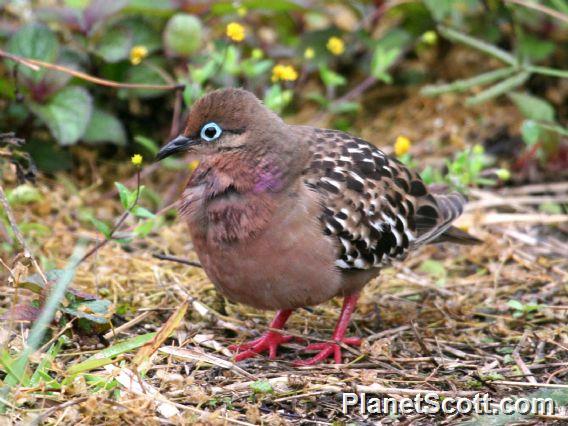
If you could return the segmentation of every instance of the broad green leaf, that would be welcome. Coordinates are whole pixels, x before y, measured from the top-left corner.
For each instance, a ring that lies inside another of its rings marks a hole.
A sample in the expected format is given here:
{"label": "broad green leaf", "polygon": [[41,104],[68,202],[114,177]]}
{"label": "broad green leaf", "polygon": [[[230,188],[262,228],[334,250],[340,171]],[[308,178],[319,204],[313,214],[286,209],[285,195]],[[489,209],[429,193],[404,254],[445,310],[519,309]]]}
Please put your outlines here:
{"label": "broad green leaf", "polygon": [[153,230],[155,222],[154,220],[146,220],[140,224],[134,229],[134,233],[139,237],[141,238],[145,237]]}
{"label": "broad green leaf", "polygon": [[392,83],[392,78],[387,72],[388,70],[394,63],[401,54],[401,48],[392,48],[386,49],[379,44],[375,49],[371,63],[371,73],[374,77],[387,83]]}
{"label": "broad green leaf", "polygon": [[539,121],[554,121],[555,115],[553,106],[545,100],[532,95],[517,92],[508,94],[511,99],[524,116],[528,119]]}
{"label": "broad green leaf", "polygon": [[131,33],[128,29],[121,27],[115,27],[105,32],[100,39],[95,47],[94,52],[101,57],[107,62],[114,63],[128,58],[131,49],[133,45],[133,38]]}
{"label": "broad green leaf", "polygon": [[112,305],[111,301],[104,299],[96,299],[98,300],[82,301],[66,307],[62,307],[61,311],[81,319],[81,318],[99,324],[108,324],[112,313],[110,309]]}
{"label": "broad green leaf", "polygon": [[279,113],[291,102],[293,94],[292,90],[283,90],[279,84],[275,84],[270,87],[265,93],[264,100],[265,105],[270,109],[274,111]]}
{"label": "broad green leaf", "polygon": [[[146,58],[143,64],[147,64],[151,66],[145,66],[139,65],[130,67],[127,72],[126,82],[138,84],[146,84],[163,85],[164,83],[162,65],[165,63],[158,58]],[[170,92],[166,90],[142,89],[122,89],[118,92],[120,98],[138,97],[143,98],[153,98],[165,95]]]}
{"label": "broad green leaf", "polygon": [[96,144],[108,142],[121,146],[125,146],[127,141],[126,132],[120,120],[110,113],[100,109],[94,108],[88,125],[82,138],[86,142],[90,144]]}
{"label": "broad green leaf", "polygon": [[147,209],[141,206],[135,206],[132,211],[133,215],[139,218],[151,219],[155,217],[155,214],[151,212]]}
{"label": "broad green leaf", "polygon": [[[10,39],[8,43],[7,49],[10,53],[21,56],[48,62],[55,62],[58,55],[59,45],[55,35],[47,26],[31,23],[21,27]],[[19,70],[20,75],[30,78],[35,83],[40,81],[47,71],[43,68],[37,71],[21,66]]]}
{"label": "broad green leaf", "polygon": [[95,227],[98,231],[104,235],[107,240],[111,237],[111,229],[108,224],[94,217],[90,217],[89,219],[90,221]]}
{"label": "broad green leaf", "polygon": [[241,62],[241,67],[243,72],[246,76],[250,78],[259,76],[269,71],[274,63],[273,61],[268,59],[264,60],[258,61],[254,59],[248,59]]}
{"label": "broad green leaf", "polygon": [[507,305],[511,308],[515,310],[519,310],[520,311],[524,310],[524,306],[520,301],[516,300],[509,300],[507,303]]}
{"label": "broad green leaf", "polygon": [[169,20],[164,31],[164,43],[167,52],[179,56],[188,56],[197,51],[201,46],[203,34],[203,29],[200,19],[196,16],[183,13],[178,13]]}
{"label": "broad green leaf", "polygon": [[319,68],[320,72],[320,76],[325,85],[329,87],[334,87],[338,86],[345,85],[347,81],[345,77],[331,70],[325,66],[322,66]]}
{"label": "broad green leaf", "polygon": [[535,144],[539,141],[540,135],[540,128],[536,122],[532,120],[525,120],[522,124],[521,128],[521,132],[523,140],[527,145],[531,146]]}
{"label": "broad green leaf", "polygon": [[119,182],[115,182],[115,187],[117,188],[122,206],[125,210],[129,208],[130,206],[128,202],[130,194],[130,191],[123,184]]}
{"label": "broad green leaf", "polygon": [[30,104],[30,108],[47,126],[56,140],[62,145],[71,145],[77,142],[83,135],[91,116],[92,110],[92,101],[91,96],[84,87],[71,86],[62,89],[49,99],[46,104],[38,104],[34,103]]}
{"label": "broad green leaf", "polygon": [[204,66],[199,68],[197,67],[192,67],[190,70],[190,75],[192,80],[200,85],[204,84],[207,80],[213,76],[218,69],[218,65],[214,59],[210,59],[210,60],[206,62]]}
{"label": "broad green leaf", "polygon": [[543,61],[550,57],[556,48],[555,42],[547,40],[542,40],[525,33],[520,34],[518,44],[518,49],[521,56],[528,59],[532,62],[538,63]]}
{"label": "broad green leaf", "polygon": [[240,66],[239,62],[240,54],[238,49],[232,45],[228,45],[225,51],[222,55],[223,70],[229,74],[234,75],[238,74],[240,70]]}
{"label": "broad green leaf", "polygon": [[424,0],[424,3],[430,12],[433,17],[436,21],[441,21],[451,14],[452,10],[452,4],[455,3],[455,0]]}
{"label": "broad green leaf", "polygon": [[128,200],[127,199],[129,208],[133,208],[134,207],[138,197],[144,192],[145,186],[141,185],[139,189],[135,189],[129,193]]}
{"label": "broad green leaf", "polygon": [[134,137],[134,141],[140,145],[145,148],[153,155],[157,154],[158,150],[159,152],[159,147],[156,143],[156,142],[149,138],[139,135],[138,135]]}

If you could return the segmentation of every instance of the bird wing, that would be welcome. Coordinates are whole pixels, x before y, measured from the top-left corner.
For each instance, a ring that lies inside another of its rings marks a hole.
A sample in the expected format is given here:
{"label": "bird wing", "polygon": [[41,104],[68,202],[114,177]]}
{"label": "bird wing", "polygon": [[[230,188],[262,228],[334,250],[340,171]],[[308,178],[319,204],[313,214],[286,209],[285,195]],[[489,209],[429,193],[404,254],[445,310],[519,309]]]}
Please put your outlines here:
{"label": "bird wing", "polygon": [[462,195],[455,193],[440,195],[430,193],[417,173],[410,170],[398,160],[390,157],[366,141],[340,131],[305,127],[300,130],[310,141],[311,158],[303,174],[305,184],[322,195],[322,213],[320,219],[325,234],[337,237],[340,251],[335,265],[343,269],[367,269],[382,266],[396,259],[403,259],[409,249],[436,240],[442,240],[443,233],[452,228],[450,223],[461,214],[466,200]]}

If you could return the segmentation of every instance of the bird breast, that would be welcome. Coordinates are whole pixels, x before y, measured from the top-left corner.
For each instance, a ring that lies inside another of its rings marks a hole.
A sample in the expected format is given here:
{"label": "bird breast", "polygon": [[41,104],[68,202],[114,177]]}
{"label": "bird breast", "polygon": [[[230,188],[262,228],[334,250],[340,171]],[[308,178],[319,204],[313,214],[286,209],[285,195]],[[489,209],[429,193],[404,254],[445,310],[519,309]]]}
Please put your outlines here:
{"label": "bird breast", "polygon": [[337,249],[335,241],[322,234],[321,226],[317,219],[321,208],[317,194],[298,181],[296,187],[280,193],[246,194],[231,194],[204,201],[202,188],[193,188],[190,192],[197,199],[201,199],[201,207],[194,209],[188,217],[191,234],[195,249],[207,275],[220,291],[231,300],[263,309],[287,309],[322,303],[340,293],[342,289],[342,274],[334,265]]}

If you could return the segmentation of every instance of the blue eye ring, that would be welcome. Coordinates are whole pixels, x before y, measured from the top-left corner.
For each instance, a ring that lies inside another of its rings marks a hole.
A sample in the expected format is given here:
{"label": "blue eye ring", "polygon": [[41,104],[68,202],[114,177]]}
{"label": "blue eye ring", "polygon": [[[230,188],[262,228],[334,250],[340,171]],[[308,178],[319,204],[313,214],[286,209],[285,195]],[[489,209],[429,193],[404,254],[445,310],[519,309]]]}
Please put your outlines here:
{"label": "blue eye ring", "polygon": [[200,137],[204,140],[208,142],[218,139],[222,133],[222,129],[216,122],[210,122],[202,126],[200,133]]}

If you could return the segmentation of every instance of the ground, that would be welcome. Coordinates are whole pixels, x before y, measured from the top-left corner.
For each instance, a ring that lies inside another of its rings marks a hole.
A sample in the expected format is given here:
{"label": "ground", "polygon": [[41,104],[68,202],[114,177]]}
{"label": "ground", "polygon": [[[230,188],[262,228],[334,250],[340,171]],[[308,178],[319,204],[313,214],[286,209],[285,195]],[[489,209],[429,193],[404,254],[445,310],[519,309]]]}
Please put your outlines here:
{"label": "ground", "polygon": [[[39,385],[16,390],[24,409],[8,411],[8,420],[29,422],[39,416],[48,424],[301,424],[330,424],[340,422],[420,424],[456,424],[468,418],[483,424],[506,424],[515,418],[422,414],[362,417],[355,409],[347,415],[341,414],[341,392],[366,392],[402,398],[421,390],[446,392],[445,396],[470,396],[477,392],[490,394],[496,400],[509,396],[552,396],[559,401],[568,401],[568,259],[566,214],[541,212],[533,206],[549,202],[566,203],[568,182],[524,184],[518,182],[513,186],[471,190],[469,207],[458,225],[484,241],[480,246],[464,247],[449,245],[424,247],[404,262],[387,269],[364,289],[349,334],[364,337],[363,347],[345,352],[345,364],[295,368],[292,363],[306,343],[288,343],[274,362],[264,356],[233,364],[228,346],[260,335],[274,313],[257,311],[222,298],[199,267],[153,258],[156,253],[197,261],[185,223],[170,219],[155,231],[124,246],[112,241],[80,265],[72,287],[112,301],[118,333],[109,332],[102,338],[73,333],[48,370],[50,376],[67,384],[56,390]],[[482,143],[497,135],[517,134],[521,117],[510,106],[493,103],[474,110],[461,107],[463,99],[456,96],[428,99],[408,95],[401,103],[375,89],[364,101],[373,105],[355,124],[362,136],[390,152],[396,136],[405,135],[414,142],[411,151],[418,163],[440,166],[445,157],[469,144]],[[13,209],[18,223],[42,223],[46,229],[28,229],[25,234],[42,265],[63,267],[80,237],[87,240],[90,248],[100,237],[91,224],[80,219],[85,210],[109,221],[120,216],[119,202],[103,176],[132,176],[132,165],[84,163],[74,175],[41,176],[37,184],[43,201]],[[132,373],[131,363],[137,350],[117,351],[113,362],[72,375],[68,369],[98,352],[105,358],[101,348],[160,329],[180,306],[188,311],[175,322],[176,329],[142,365],[142,376]],[[330,337],[339,312],[340,300],[295,312],[286,330],[311,342]],[[143,176],[143,184],[174,199],[180,189],[173,171],[159,171]],[[526,424],[563,424],[567,417],[559,415],[516,418]],[[0,301],[3,310],[14,304],[16,289],[2,279]],[[17,349],[28,329],[14,324],[15,335],[3,330],[2,340]],[[289,121],[328,124],[325,117],[305,112]],[[30,297],[25,290],[18,290],[18,298]],[[132,229],[132,223],[127,221],[123,230]],[[87,152],[75,151],[86,160]]]}

